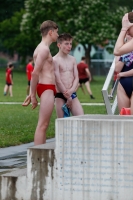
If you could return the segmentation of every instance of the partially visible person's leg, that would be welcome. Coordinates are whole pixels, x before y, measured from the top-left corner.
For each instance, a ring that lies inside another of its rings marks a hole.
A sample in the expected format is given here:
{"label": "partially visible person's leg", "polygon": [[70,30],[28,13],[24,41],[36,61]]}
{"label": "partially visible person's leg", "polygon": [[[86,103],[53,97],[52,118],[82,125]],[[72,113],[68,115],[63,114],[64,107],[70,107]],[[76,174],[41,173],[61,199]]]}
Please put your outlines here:
{"label": "partially visible person's leg", "polygon": [[9,88],[9,93],[12,98],[13,96],[12,89],[12,85],[10,85]]}
{"label": "partially visible person's leg", "polygon": [[82,107],[77,97],[72,100],[72,104],[71,111],[73,116],[84,115],[84,112]]}
{"label": "partially visible person's leg", "polygon": [[64,117],[64,113],[62,109],[62,107],[65,103],[65,101],[63,99],[59,98],[55,98],[55,105],[57,118],[63,118]]}
{"label": "partially visible person's leg", "polygon": [[34,145],[37,145],[46,143],[46,131],[48,127],[50,120],[50,118],[52,114],[54,107],[54,94],[52,90],[45,90],[42,94],[40,100],[40,104],[39,117],[38,122],[35,133],[34,140]]}
{"label": "partially visible person's leg", "polygon": [[9,88],[10,87],[6,84],[4,87],[4,96],[7,95]]}
{"label": "partially visible person's leg", "polygon": [[81,84],[79,83],[78,82],[77,88],[74,90],[77,91],[78,90]]}
{"label": "partially visible person's leg", "polygon": [[131,103],[131,115],[133,115],[133,91],[130,99]]}
{"label": "partially visible person's leg", "polygon": [[30,87],[28,84],[26,91],[27,91],[27,97],[29,95],[29,91]]}
{"label": "partially visible person's leg", "polygon": [[30,87],[30,81],[28,81],[27,90],[26,88],[27,96],[29,95]]}
{"label": "partially visible person's leg", "polygon": [[86,84],[85,85],[87,90],[90,95],[91,100],[92,99],[95,99],[92,94],[92,92],[90,86],[90,82],[88,81],[84,83]]}
{"label": "partially visible person's leg", "polygon": [[118,83],[117,90],[117,98],[119,113],[123,107],[129,108],[130,106],[130,100],[126,93],[124,89],[120,83]]}
{"label": "partially visible person's leg", "polygon": [[82,83],[79,82],[75,91],[76,92],[80,87],[85,95],[86,93],[86,91],[85,91],[83,86]]}
{"label": "partially visible person's leg", "polygon": [[84,88],[83,84],[80,84],[80,86],[84,94],[86,94],[86,92]]}

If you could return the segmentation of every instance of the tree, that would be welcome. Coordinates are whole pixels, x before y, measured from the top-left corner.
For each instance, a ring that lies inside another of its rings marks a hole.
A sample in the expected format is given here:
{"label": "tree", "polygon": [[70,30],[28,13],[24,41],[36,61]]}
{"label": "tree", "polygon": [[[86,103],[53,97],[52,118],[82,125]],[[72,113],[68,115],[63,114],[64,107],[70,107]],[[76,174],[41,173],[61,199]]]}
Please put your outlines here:
{"label": "tree", "polygon": [[[75,40],[83,45],[85,50],[85,54],[88,59],[88,62],[90,62],[90,56],[91,46],[94,45],[100,44],[105,45],[105,41],[108,39],[109,40],[116,40],[119,31],[119,27],[121,27],[121,19],[123,15],[123,14],[127,12],[127,8],[122,7],[118,7],[115,11],[110,9],[110,1],[108,0],[90,0],[76,1],[70,0],[72,1],[63,1],[65,9],[66,7],[70,8],[64,10],[65,16],[69,16],[69,17],[66,24],[66,29],[74,35]],[[69,12],[73,13],[73,14],[70,18],[70,16]],[[73,6],[70,5],[72,4]]]}
{"label": "tree", "polygon": [[24,58],[28,55],[32,55],[34,47],[33,42],[31,42],[30,37],[30,35],[26,35],[25,33],[20,31],[20,22],[22,21],[22,17],[24,13],[24,10],[19,11],[21,12],[15,12],[13,16],[9,19],[7,19],[1,22],[0,25],[0,33],[3,47],[5,47],[7,51],[8,49],[8,54],[13,55],[15,51],[16,52],[21,56]]}
{"label": "tree", "polygon": [[[49,19],[55,21],[59,26],[59,32],[70,32],[74,37],[76,43],[81,43],[84,47],[87,58],[90,60],[90,52],[92,44],[95,45],[100,44],[105,45],[105,39],[116,40],[119,30],[121,26],[121,18],[124,13],[127,12],[127,8],[123,7],[117,6],[115,10],[110,0],[66,0],[57,0],[59,1],[51,0],[25,0],[25,11],[16,12],[10,19],[7,19],[0,23],[0,32],[2,36],[3,45],[11,52],[16,51],[22,56],[31,55],[34,49],[41,39],[41,36],[39,28],[42,22]],[[53,43],[51,47],[53,56],[57,51],[57,49]],[[114,0],[118,6],[118,4],[119,0]],[[4,0],[7,2],[9,0]],[[18,0],[16,1],[22,1]]]}
{"label": "tree", "polygon": [[26,12],[23,17],[23,20],[21,26],[23,31],[25,30],[29,34],[34,28],[34,36],[38,41],[38,36],[37,36],[39,28],[40,22],[49,19],[56,21],[59,25],[59,29],[62,31],[69,32],[73,35],[76,42],[81,43],[84,47],[86,56],[88,57],[88,60],[90,60],[90,54],[91,46],[96,44],[100,44],[104,45],[106,39],[113,40],[117,39],[119,27],[121,27],[121,19],[123,14],[127,12],[127,7],[119,7],[114,10],[110,5],[110,0],[71,0],[59,0],[55,2],[54,0],[26,0],[25,7],[26,5]]}
{"label": "tree", "polygon": [[19,11],[23,8],[24,8],[24,1],[22,0],[14,0],[16,1],[12,0],[0,0],[0,22],[6,20],[4,19],[8,19],[12,17],[13,13]]}

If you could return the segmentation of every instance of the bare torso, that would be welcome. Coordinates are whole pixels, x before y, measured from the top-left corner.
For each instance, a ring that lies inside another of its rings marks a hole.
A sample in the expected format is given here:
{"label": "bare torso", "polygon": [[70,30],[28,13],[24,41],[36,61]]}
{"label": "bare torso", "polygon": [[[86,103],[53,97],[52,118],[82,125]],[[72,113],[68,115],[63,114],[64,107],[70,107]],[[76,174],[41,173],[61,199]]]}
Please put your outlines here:
{"label": "bare torso", "polygon": [[[39,83],[44,84],[55,84],[55,77],[54,72],[53,59],[50,52],[48,47],[44,44],[41,42],[36,48],[33,55],[35,66],[37,65],[36,61],[38,58],[41,60],[39,61],[43,63],[40,64],[42,64],[41,71],[39,73]],[[40,54],[39,56],[39,54],[40,50],[41,52],[43,51],[45,55],[46,49],[49,51],[48,55],[46,59],[41,58],[41,57],[39,58]]]}
{"label": "bare torso", "polygon": [[[59,67],[60,78],[62,82],[66,89],[70,89],[72,87],[74,79],[74,58],[72,56],[68,55],[67,54],[67,58],[65,59],[61,57],[57,54],[54,58],[54,61],[55,59],[58,63]],[[60,92],[58,86],[57,88],[57,92]]]}

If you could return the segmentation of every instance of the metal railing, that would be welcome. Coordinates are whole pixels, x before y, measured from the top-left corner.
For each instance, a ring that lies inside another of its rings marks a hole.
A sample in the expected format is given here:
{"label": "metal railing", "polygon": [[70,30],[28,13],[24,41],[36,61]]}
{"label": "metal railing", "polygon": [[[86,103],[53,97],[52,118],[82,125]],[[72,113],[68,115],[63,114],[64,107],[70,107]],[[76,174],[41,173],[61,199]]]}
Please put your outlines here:
{"label": "metal railing", "polygon": [[[108,115],[114,115],[116,111],[117,107],[117,95],[115,95],[116,88],[117,88],[118,81],[117,79],[112,89],[111,94],[108,94],[108,90],[110,83],[111,83],[115,68],[115,59],[114,59],[109,71],[106,79],[102,89],[103,98],[105,103],[106,110]],[[112,103],[109,101],[112,100]]]}

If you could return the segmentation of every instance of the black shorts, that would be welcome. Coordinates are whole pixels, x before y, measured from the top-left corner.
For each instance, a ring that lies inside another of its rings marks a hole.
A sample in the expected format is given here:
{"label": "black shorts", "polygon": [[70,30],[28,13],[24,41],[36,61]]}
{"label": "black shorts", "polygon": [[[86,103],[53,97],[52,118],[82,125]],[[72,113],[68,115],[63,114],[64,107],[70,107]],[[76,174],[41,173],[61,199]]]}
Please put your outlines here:
{"label": "black shorts", "polygon": [[86,79],[79,79],[79,82],[80,84],[85,83],[89,81],[89,78],[84,78]]}
{"label": "black shorts", "polygon": [[11,86],[13,84],[6,82],[6,85]]}
{"label": "black shorts", "polygon": [[[67,101],[67,100],[63,94],[61,93],[56,93],[55,98],[60,98],[63,99],[66,103]],[[74,92],[71,96],[72,100],[73,99],[77,97],[76,92]]]}
{"label": "black shorts", "polygon": [[28,81],[28,86],[30,86],[30,81]]}
{"label": "black shorts", "polygon": [[63,94],[61,93],[56,93],[55,98],[60,98],[63,99],[66,103],[67,100]]}

